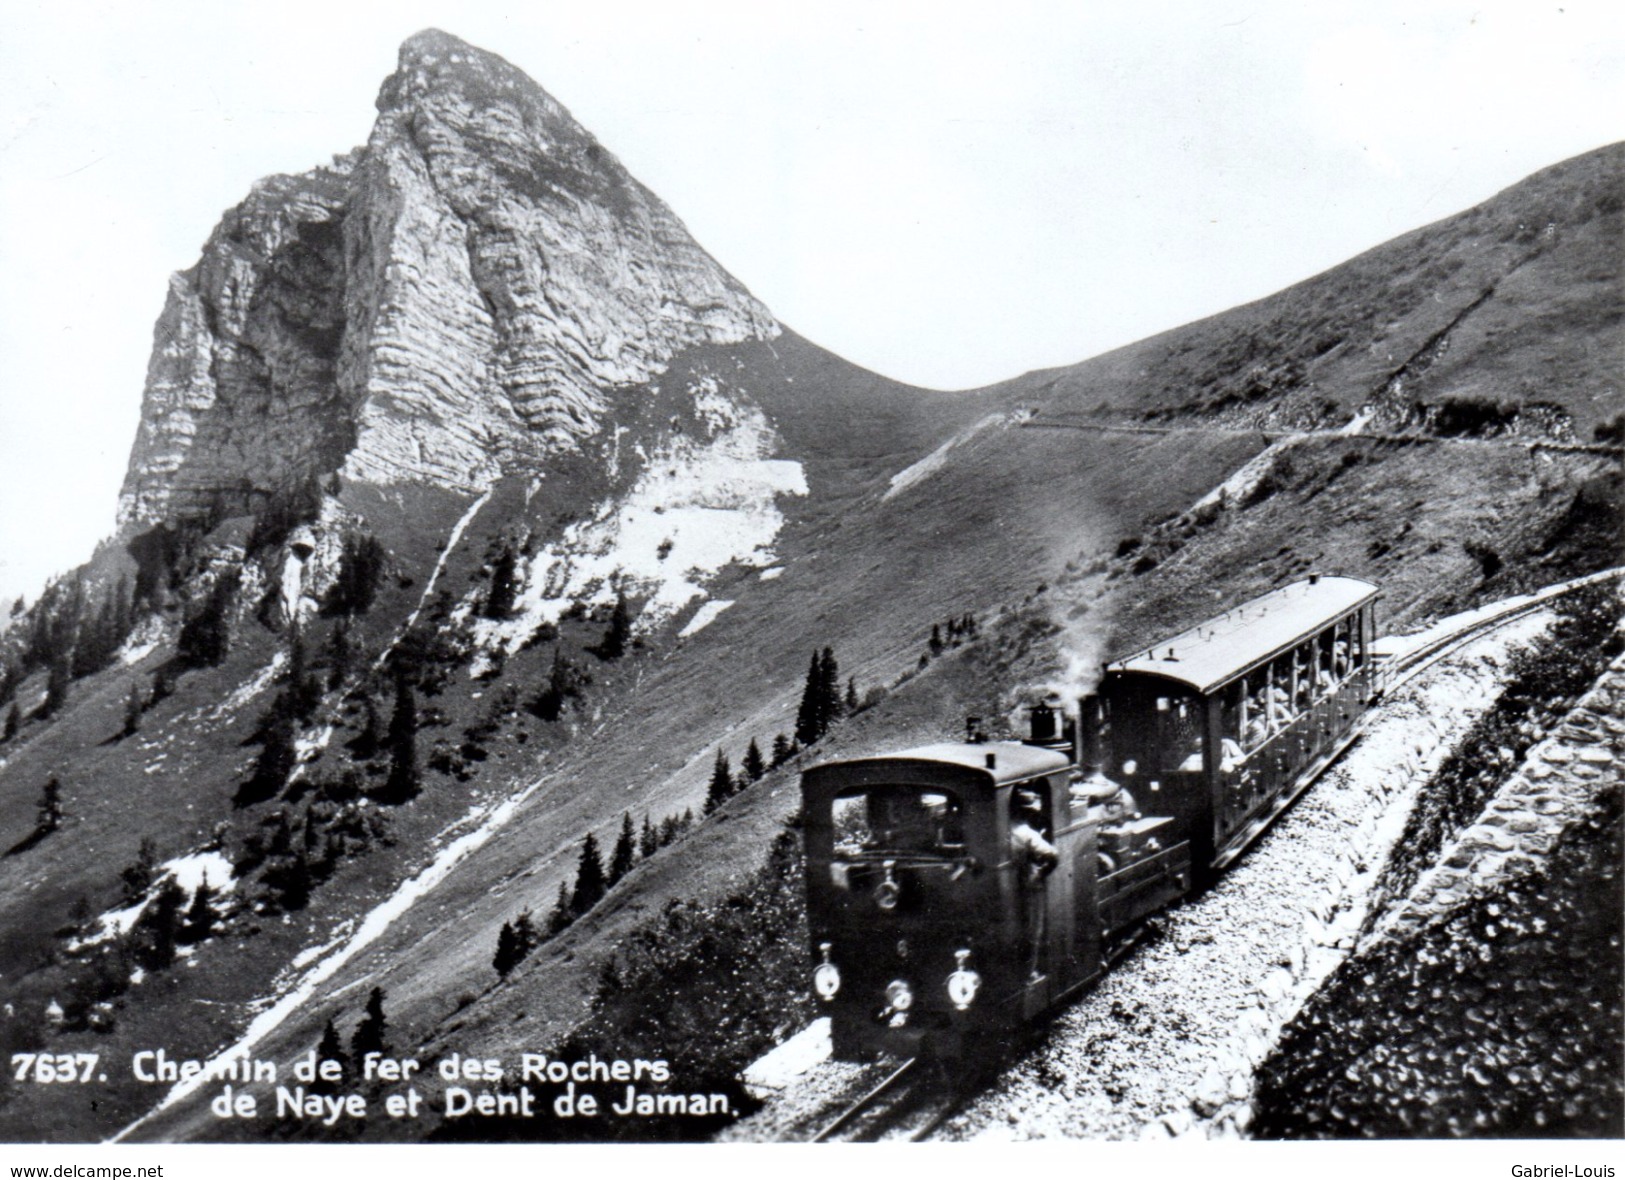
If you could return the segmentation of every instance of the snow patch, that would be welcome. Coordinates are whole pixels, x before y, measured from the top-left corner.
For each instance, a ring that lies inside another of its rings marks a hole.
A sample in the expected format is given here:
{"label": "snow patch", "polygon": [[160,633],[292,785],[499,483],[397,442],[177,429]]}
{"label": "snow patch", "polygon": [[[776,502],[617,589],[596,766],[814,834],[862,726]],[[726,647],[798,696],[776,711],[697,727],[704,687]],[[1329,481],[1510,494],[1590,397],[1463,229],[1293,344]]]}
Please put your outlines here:
{"label": "snow patch", "polygon": [[782,576],[784,572],[784,567],[780,566],[776,566],[762,570],[757,577],[761,581],[768,581],[775,580]]}
{"label": "snow patch", "polygon": [[232,862],[219,851],[209,851],[187,855],[164,863],[159,869],[159,880],[170,876],[189,893],[193,894],[206,877],[211,888],[217,895],[232,891],[235,886]]}
{"label": "snow patch", "polygon": [[643,472],[624,496],[601,503],[590,519],[570,526],[562,538],[523,563],[514,617],[502,620],[474,619],[474,645],[482,652],[520,644],[544,623],[555,623],[572,604],[611,605],[621,589],[646,600],[635,626],[644,631],[669,619],[704,593],[704,583],[729,564],[761,567],[776,560],[771,546],[784,524],[777,497],[808,494],[808,485],[800,462],[770,458],[777,441],[764,415],[753,407],[740,406],[701,385],[695,403],[716,434],[708,440],[677,436],[647,456]]}
{"label": "snow patch", "polygon": [[163,642],[165,631],[163,620],[155,616],[149,616],[138,624],[119,651],[117,658],[122,665],[129,666],[138,663],[158,648]]}
{"label": "snow patch", "polygon": [[333,725],[329,724],[314,733],[298,737],[295,742],[295,764],[304,764],[312,761],[326,749],[335,731]]}
{"label": "snow patch", "polygon": [[704,603],[690,620],[678,633],[680,638],[686,638],[703,629],[716,619],[721,613],[733,604],[733,600],[714,600]]}
{"label": "snow patch", "polygon": [[765,1100],[786,1090],[815,1066],[829,1060],[833,1053],[831,1018],[827,1016],[816,1019],[799,1033],[779,1045],[748,1067],[741,1075],[741,1080],[749,1093],[759,1100]]}
{"label": "snow patch", "polygon": [[1237,504],[1253,491],[1273,466],[1276,456],[1306,436],[1300,435],[1290,435],[1271,444],[1233,472],[1229,477],[1206,494],[1191,507],[1190,512],[1218,503]]}
{"label": "snow patch", "polygon": [[1000,423],[1005,417],[999,413],[985,417],[938,447],[928,455],[894,475],[890,481],[888,490],[881,497],[883,502],[890,499],[921,481],[941,468],[952,450],[965,443],[989,427]]}
{"label": "snow patch", "polygon": [[290,966],[295,969],[303,968],[333,948],[340,941],[339,937],[324,943],[305,948],[290,961]]}
{"label": "snow patch", "polygon": [[276,680],[287,664],[287,652],[279,651],[268,664],[250,680],[241,685],[226,697],[224,701],[209,714],[213,720],[223,720],[264,691]]}
{"label": "snow patch", "polygon": [[154,870],[153,883],[140,899],[126,906],[103,913],[88,929],[93,932],[68,944],[71,950],[96,944],[129,933],[166,880],[173,879],[191,897],[206,877],[216,897],[235,890],[234,866],[220,851],[209,851],[186,855],[163,863]]}
{"label": "snow patch", "polygon": [[401,637],[410,632],[428,602],[451,555],[465,530],[491,497],[491,490],[487,489],[468,507],[456,523],[439,555],[418,602],[394,637],[375,661],[374,668],[382,668]]}

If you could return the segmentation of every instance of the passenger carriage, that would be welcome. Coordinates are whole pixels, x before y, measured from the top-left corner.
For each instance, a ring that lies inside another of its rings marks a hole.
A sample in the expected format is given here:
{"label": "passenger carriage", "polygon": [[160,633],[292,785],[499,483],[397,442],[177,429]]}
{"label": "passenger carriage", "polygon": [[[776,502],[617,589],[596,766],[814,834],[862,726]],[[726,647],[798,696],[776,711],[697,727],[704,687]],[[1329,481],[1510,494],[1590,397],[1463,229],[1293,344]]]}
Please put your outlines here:
{"label": "passenger carriage", "polygon": [[1372,655],[1377,587],[1360,579],[1316,575],[1267,594],[1105,667],[1097,692],[1081,703],[1081,760],[1127,786],[1145,811],[1175,816],[1192,845],[1196,863],[1220,871],[1348,744],[1355,724],[1381,685]]}

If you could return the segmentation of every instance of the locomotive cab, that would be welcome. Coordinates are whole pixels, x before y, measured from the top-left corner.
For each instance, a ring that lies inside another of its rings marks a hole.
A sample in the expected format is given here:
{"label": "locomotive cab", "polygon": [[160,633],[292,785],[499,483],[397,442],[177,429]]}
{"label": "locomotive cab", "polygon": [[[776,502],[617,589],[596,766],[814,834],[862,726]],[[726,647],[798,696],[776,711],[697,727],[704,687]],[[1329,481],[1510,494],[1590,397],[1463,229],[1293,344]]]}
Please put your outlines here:
{"label": "locomotive cab", "polygon": [[[824,764],[807,770],[803,778],[809,921],[814,953],[813,990],[832,1015],[837,1056],[858,1058],[883,1049],[910,1056],[923,1052],[958,1057],[967,1031],[983,1027],[991,1013],[1001,1025],[1012,1003],[1020,1014],[1034,954],[1018,912],[1025,898],[1010,848],[1011,801],[1017,788],[1040,798],[1049,839],[1064,835],[1066,821],[1055,809],[1063,799],[1070,760],[1062,753],[1002,742],[937,745],[885,756]],[[1059,870],[1037,886],[1047,902]],[[1047,963],[1052,949],[1046,942],[1037,953]]]}
{"label": "locomotive cab", "polygon": [[[1184,847],[1166,848],[1157,837],[1167,818],[1127,817],[1074,788],[1080,778],[1067,752],[1012,742],[934,745],[891,755],[830,763],[808,769],[803,779],[812,990],[832,1019],[835,1054],[843,1058],[864,1058],[878,1051],[954,1059],[998,1051],[1017,1029],[1099,975],[1112,929],[1101,915],[1136,916],[1179,895],[1186,883]],[[1101,892],[1107,843],[1133,864]]]}

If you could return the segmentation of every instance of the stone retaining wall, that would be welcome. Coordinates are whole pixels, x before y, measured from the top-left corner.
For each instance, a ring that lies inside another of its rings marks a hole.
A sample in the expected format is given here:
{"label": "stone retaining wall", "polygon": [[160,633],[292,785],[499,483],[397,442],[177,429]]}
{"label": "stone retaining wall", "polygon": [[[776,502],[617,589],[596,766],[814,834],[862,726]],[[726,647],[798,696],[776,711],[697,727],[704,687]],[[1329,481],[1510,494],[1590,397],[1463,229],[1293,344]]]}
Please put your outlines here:
{"label": "stone retaining wall", "polygon": [[1533,1136],[1617,1136],[1625,1132],[1625,983],[1621,929],[1621,781],[1625,758],[1625,661],[1622,656],[1496,794],[1476,822],[1465,829],[1287,1026],[1255,1079],[1250,1132],[1258,1137]]}

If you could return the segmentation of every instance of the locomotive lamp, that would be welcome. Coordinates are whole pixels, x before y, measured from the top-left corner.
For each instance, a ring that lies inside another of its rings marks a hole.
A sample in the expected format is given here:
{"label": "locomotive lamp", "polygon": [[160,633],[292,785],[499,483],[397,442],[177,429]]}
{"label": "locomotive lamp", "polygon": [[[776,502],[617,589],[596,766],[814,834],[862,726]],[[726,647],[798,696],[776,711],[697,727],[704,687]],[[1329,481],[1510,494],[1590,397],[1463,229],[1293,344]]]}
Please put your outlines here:
{"label": "locomotive lamp", "polygon": [[896,1013],[906,1013],[912,1006],[914,997],[908,982],[898,979],[888,984],[885,990],[885,996],[891,1010]]}
{"label": "locomotive lamp", "polygon": [[813,984],[815,992],[820,998],[826,1001],[832,1000],[840,990],[842,981],[839,969],[830,961],[831,943],[824,942],[819,945],[823,961],[816,966],[813,975]]}
{"label": "locomotive lamp", "polygon": [[966,966],[970,954],[969,950],[962,949],[955,952],[956,968],[947,978],[947,992],[950,1000],[960,1012],[968,1009],[978,994],[981,984],[981,979],[978,973]]}

